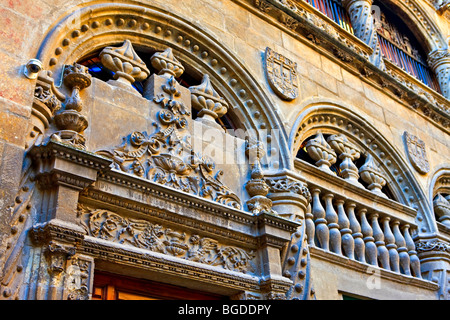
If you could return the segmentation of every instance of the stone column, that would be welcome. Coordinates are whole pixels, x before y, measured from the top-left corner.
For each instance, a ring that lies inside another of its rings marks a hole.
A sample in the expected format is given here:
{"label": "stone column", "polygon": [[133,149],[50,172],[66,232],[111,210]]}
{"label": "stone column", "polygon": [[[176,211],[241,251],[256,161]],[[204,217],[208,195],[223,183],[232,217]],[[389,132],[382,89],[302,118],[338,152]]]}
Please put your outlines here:
{"label": "stone column", "polygon": [[308,242],[306,235],[306,226],[305,217],[307,209],[311,201],[311,196],[307,186],[296,173],[285,170],[272,174],[265,174],[267,184],[270,188],[267,196],[272,202],[272,208],[282,217],[299,223],[297,231],[292,234],[290,243],[283,249],[282,264],[282,275],[293,282],[285,296],[289,299],[297,299],[306,300],[314,297],[314,291],[310,277],[310,260]]}
{"label": "stone column", "polygon": [[443,50],[435,50],[430,53],[428,57],[428,63],[431,68],[435,73],[439,84],[441,89],[442,94],[445,98],[450,99],[450,51],[447,49]]}
{"label": "stone column", "polygon": [[420,262],[420,271],[424,279],[437,283],[439,286],[438,295],[438,299],[443,300],[450,300],[450,244],[447,240],[437,236],[437,237],[418,239],[416,243],[416,248]]}
{"label": "stone column", "polygon": [[374,23],[374,19],[372,13],[372,6],[373,0],[343,0],[343,4],[349,14],[351,20],[355,35],[357,37],[373,49],[373,53],[370,58],[370,61],[381,70],[385,70],[385,65],[382,56],[382,52],[378,40],[377,34]]}

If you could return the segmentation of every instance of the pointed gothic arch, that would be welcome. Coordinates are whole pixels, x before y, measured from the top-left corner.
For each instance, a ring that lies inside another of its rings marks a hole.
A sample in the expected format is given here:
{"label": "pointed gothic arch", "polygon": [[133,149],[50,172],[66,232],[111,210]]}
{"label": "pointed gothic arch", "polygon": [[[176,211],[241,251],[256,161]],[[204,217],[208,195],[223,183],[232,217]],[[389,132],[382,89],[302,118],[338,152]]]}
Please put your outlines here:
{"label": "pointed gothic arch", "polygon": [[298,110],[302,110],[298,115],[292,127],[289,139],[289,146],[291,154],[295,155],[304,140],[319,131],[330,134],[342,134],[348,137],[353,143],[366,152],[370,153],[387,177],[387,181],[398,202],[417,210],[416,220],[421,233],[434,233],[437,229],[433,213],[426,195],[413,175],[410,168],[398,149],[394,146],[369,122],[348,107],[336,101],[314,98],[303,102]]}

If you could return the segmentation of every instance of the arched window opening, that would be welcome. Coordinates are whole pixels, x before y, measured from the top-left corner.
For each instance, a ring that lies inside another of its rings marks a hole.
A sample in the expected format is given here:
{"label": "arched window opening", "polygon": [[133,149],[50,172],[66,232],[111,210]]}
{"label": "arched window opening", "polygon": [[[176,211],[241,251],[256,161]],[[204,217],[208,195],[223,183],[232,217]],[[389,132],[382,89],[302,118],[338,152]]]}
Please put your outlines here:
{"label": "arched window opening", "polygon": [[429,67],[426,61],[427,56],[424,50],[411,31],[401,19],[393,12],[379,1],[374,1],[372,8],[372,12],[374,19],[375,27],[377,30],[378,38],[382,52],[383,58],[409,74],[437,92],[441,93],[440,87],[434,74]]}
{"label": "arched window opening", "polygon": [[[81,59],[76,63],[78,63],[88,68],[90,74],[94,77],[106,82],[113,79],[114,75],[114,72],[108,69],[103,65],[99,56],[101,50],[94,51],[88,56]],[[200,74],[188,66],[185,66],[185,71],[177,80],[181,85],[187,88],[191,86],[197,85],[201,82],[202,78],[201,74]],[[240,126],[238,126],[234,115],[229,110],[228,113],[217,119],[217,121],[225,131],[229,130],[232,135]],[[145,63],[151,74],[157,73],[157,70],[149,63],[156,50],[154,50],[135,48],[136,53]],[[141,95],[144,94],[145,84],[148,78],[141,81],[135,81],[132,85]],[[192,107],[191,113],[192,119],[196,119],[199,112]]]}

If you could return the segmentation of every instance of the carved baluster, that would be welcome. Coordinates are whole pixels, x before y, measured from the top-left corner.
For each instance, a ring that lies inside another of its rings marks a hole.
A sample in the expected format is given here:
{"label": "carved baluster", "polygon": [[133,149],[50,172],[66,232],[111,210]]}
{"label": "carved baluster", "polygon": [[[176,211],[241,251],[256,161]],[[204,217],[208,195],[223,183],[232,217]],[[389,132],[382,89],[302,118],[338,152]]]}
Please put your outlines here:
{"label": "carved baluster", "polygon": [[333,206],[332,199],[334,198],[334,194],[328,193],[323,197],[325,201],[326,205],[326,218],[328,225],[330,237],[330,243],[331,251],[338,254],[342,254],[341,247],[341,234],[339,230],[338,220],[338,216]]}
{"label": "carved baluster", "polygon": [[312,213],[315,220],[316,230],[316,236],[319,244],[321,248],[325,250],[329,250],[329,232],[326,219],[325,218],[325,210],[322,205],[320,201],[319,195],[321,191],[318,189],[311,190],[312,194],[313,205],[312,208]]}
{"label": "carved baluster", "polygon": [[377,260],[377,247],[374,242],[373,233],[372,227],[370,225],[368,221],[366,216],[367,210],[365,209],[360,209],[358,212],[361,222],[361,229],[364,237],[363,239],[365,243],[365,249],[366,253],[367,261],[369,264],[377,266],[378,265]]}
{"label": "carved baluster", "polygon": [[410,226],[407,224],[402,227],[403,234],[405,239],[406,245],[410,259],[410,262],[411,270],[414,276],[418,278],[423,278],[421,277],[420,266],[420,261],[417,255],[417,253],[415,249],[415,245],[410,233]]}
{"label": "carved baluster", "polygon": [[399,261],[399,255],[397,250],[397,246],[395,242],[395,238],[389,225],[390,217],[386,217],[381,220],[383,224],[383,227],[384,237],[389,254],[390,267],[392,271],[396,272],[400,272]]}
{"label": "carved baluster", "polygon": [[305,219],[306,235],[308,243],[311,246],[315,246],[314,241],[315,232],[314,217],[312,213],[311,204],[309,204],[307,208],[307,210],[305,214]]}
{"label": "carved baluster", "polygon": [[351,259],[355,259],[354,254],[354,240],[352,234],[352,230],[348,227],[350,227],[350,222],[346,214],[344,207],[344,200],[340,199],[336,200],[338,216],[338,223],[341,235],[342,246],[345,256]]}
{"label": "carved baluster", "polygon": [[404,274],[409,276],[411,275],[410,266],[410,258],[407,251],[406,244],[405,240],[401,232],[399,227],[400,223],[400,221],[396,220],[392,223],[393,227],[393,231],[397,248],[397,249],[399,256],[399,262]]}
{"label": "carved baluster", "polygon": [[361,227],[357,219],[354,211],[356,206],[356,203],[348,203],[347,206],[347,212],[349,219],[350,224],[350,228],[352,232],[352,236],[354,240],[354,249],[355,255],[357,260],[364,263],[366,262],[365,255],[365,244],[363,239],[363,235],[361,232]]}
{"label": "carved baluster", "polygon": [[385,269],[390,270],[389,261],[389,253],[385,245],[384,236],[383,232],[379,225],[378,220],[379,215],[377,213],[373,213],[372,215],[371,213],[370,219],[372,223],[373,235],[377,249],[378,260],[381,267]]}

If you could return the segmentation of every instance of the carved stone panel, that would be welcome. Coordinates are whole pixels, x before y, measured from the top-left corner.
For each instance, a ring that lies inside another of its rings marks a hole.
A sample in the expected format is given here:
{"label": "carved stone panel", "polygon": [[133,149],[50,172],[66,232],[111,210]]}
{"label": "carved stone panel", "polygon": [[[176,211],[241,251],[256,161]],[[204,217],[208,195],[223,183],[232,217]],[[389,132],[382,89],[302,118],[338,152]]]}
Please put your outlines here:
{"label": "carved stone panel", "polygon": [[107,210],[90,208],[80,204],[78,210],[78,214],[81,224],[88,234],[93,237],[168,255],[212,266],[220,267],[225,269],[239,272],[253,274],[256,270],[255,260],[256,256],[255,251],[219,243],[217,240],[184,231],[172,229],[162,225],[145,220],[130,218],[122,216]]}
{"label": "carved stone panel", "polygon": [[404,134],[406,153],[407,153],[411,163],[413,166],[419,173],[424,174],[428,173],[430,171],[430,167],[429,162],[427,158],[426,150],[424,141],[423,141],[416,136],[412,135],[405,131]]}
{"label": "carved stone panel", "polygon": [[271,87],[280,98],[291,101],[298,97],[297,64],[284,56],[272,50],[271,48],[267,47],[265,53],[265,70],[268,81]]}

